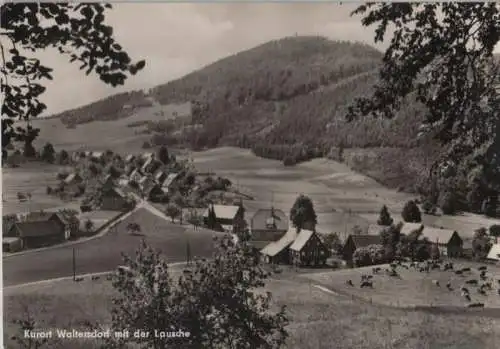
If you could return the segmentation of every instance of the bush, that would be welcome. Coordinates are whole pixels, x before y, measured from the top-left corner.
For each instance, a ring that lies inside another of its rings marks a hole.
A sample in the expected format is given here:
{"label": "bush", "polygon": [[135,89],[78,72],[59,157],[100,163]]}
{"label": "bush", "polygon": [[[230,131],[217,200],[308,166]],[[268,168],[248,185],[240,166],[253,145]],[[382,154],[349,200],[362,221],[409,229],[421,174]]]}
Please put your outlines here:
{"label": "bush", "polygon": [[457,211],[457,199],[455,195],[451,192],[445,192],[439,199],[439,204],[444,214],[448,215],[452,215],[456,213]]}
{"label": "bush", "polygon": [[386,262],[385,257],[385,251],[383,246],[379,245],[369,245],[369,246],[357,249],[353,256],[353,262],[356,267],[360,267],[379,264],[382,264]]}

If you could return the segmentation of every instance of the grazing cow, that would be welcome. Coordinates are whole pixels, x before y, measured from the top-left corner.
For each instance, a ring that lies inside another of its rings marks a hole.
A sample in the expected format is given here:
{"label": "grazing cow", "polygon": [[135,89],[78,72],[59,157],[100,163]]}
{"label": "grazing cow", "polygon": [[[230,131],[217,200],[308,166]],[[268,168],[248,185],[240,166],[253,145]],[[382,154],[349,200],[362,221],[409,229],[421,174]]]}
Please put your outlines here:
{"label": "grazing cow", "polygon": [[480,271],[486,271],[487,270],[487,266],[482,266],[477,269]]}
{"label": "grazing cow", "polygon": [[447,282],[446,287],[449,291],[452,291],[453,290],[451,286],[451,282]]}
{"label": "grazing cow", "polygon": [[78,277],[73,280],[76,282],[80,282],[84,280],[84,278],[82,277]]}
{"label": "grazing cow", "polygon": [[462,272],[470,272],[471,270],[471,268],[469,267],[465,267],[467,268],[462,268]]}
{"label": "grazing cow", "polygon": [[470,280],[468,280],[464,283],[471,285],[476,285],[478,284],[478,280],[474,279]]}
{"label": "grazing cow", "polygon": [[374,274],[378,274],[378,272],[382,269],[379,267],[376,267],[372,268],[372,273]]}
{"label": "grazing cow", "polygon": [[478,289],[478,293],[482,295],[486,295],[486,292],[485,291],[482,287]]}
{"label": "grazing cow", "polygon": [[436,286],[440,287],[440,284],[438,280],[432,280],[432,283]]}
{"label": "grazing cow", "polygon": [[484,303],[472,303],[467,306],[470,308],[484,308]]}
{"label": "grazing cow", "polygon": [[456,270],[455,273],[457,275],[462,275],[463,274],[462,270]]}
{"label": "grazing cow", "polygon": [[466,287],[462,287],[461,290],[462,292],[468,294],[469,292],[469,291]]}
{"label": "grazing cow", "polygon": [[469,303],[471,300],[471,298],[469,294],[465,294],[464,297]]}
{"label": "grazing cow", "polygon": [[98,280],[101,278],[99,276],[93,275],[91,278],[91,280]]}
{"label": "grazing cow", "polygon": [[350,279],[346,281],[346,284],[350,286],[354,286],[352,280],[350,280]]}
{"label": "grazing cow", "polygon": [[480,276],[481,279],[484,280],[487,278],[486,275],[486,271],[481,271]]}
{"label": "grazing cow", "polygon": [[363,281],[360,286],[361,288],[368,287],[373,288],[373,283],[370,281]]}

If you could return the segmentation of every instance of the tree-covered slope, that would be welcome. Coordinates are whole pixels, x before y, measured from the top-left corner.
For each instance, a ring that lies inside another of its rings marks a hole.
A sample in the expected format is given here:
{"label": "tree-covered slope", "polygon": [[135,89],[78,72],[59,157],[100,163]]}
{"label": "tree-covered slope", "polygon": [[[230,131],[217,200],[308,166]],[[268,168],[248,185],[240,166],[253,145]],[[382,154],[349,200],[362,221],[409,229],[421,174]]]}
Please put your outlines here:
{"label": "tree-covered slope", "polygon": [[[134,108],[145,106],[152,100],[164,104],[191,102],[192,110],[191,123],[197,126],[185,128],[183,132],[171,133],[172,128],[153,125],[152,144],[187,144],[196,149],[216,147],[222,145],[235,145],[252,149],[260,156],[284,160],[288,165],[317,156],[331,155],[336,157],[336,148],[361,148],[386,147],[398,149],[419,148],[416,134],[423,109],[411,99],[396,119],[390,121],[366,119],[348,124],[344,118],[348,107],[356,97],[368,95],[376,79],[382,53],[367,45],[356,43],[332,41],[322,37],[290,37],[270,42],[225,58],[181,78],[153,88],[147,96],[141,92],[131,93]],[[120,118],[130,115],[130,108],[124,111],[123,104],[132,104],[123,97],[110,97],[79,109],[63,113],[65,123],[86,122],[103,118]],[[377,177],[371,170],[372,175],[386,184],[409,187],[405,180],[394,183]],[[403,171],[398,164],[398,172]]]}

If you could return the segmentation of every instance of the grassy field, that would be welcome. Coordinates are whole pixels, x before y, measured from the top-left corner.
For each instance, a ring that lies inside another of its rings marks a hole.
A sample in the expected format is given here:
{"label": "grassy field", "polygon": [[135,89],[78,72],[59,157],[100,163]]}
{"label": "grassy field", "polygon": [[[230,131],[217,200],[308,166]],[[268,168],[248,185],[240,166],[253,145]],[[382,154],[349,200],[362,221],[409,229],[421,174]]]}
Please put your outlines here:
{"label": "grassy field", "polygon": [[[58,206],[65,206],[65,203],[55,196],[50,196],[46,194],[46,186],[55,186],[58,182],[56,174],[63,167],[37,162],[27,162],[16,168],[2,168],[2,193],[4,201],[2,205],[2,211],[4,215],[8,214],[46,209]],[[22,202],[17,201],[17,192],[30,193],[32,196],[30,201]]]}
{"label": "grassy field", "polygon": [[[403,307],[426,306],[445,306],[464,307],[469,303],[462,297],[460,289],[468,279],[479,279],[478,264],[470,262],[459,263],[455,264],[455,268],[466,267],[472,267],[472,271],[463,276],[455,275],[453,271],[447,271],[435,270],[428,273],[422,273],[412,268],[408,269],[398,268],[399,278],[388,276],[383,272],[373,277],[373,289],[359,287],[362,274],[372,275],[372,267],[348,269],[314,274],[307,274],[303,276],[334,291],[344,294],[349,294],[378,304]],[[476,286],[466,285],[471,295],[471,301],[484,303],[487,308],[500,308],[500,295],[496,292],[500,286],[497,282],[500,278],[500,268],[488,265],[488,272],[487,276],[493,279],[493,289],[485,295],[478,294]],[[452,291],[446,288],[446,282],[451,282]],[[352,280],[354,287],[346,284],[346,280]],[[439,287],[434,284],[434,280],[440,281]]]}
{"label": "grassy field", "polygon": [[151,135],[137,133],[145,129],[145,126],[137,127],[128,127],[127,125],[144,121],[159,121],[171,118],[174,112],[177,112],[179,116],[185,115],[190,113],[190,108],[188,104],[177,105],[154,106],[147,108],[142,108],[130,117],[111,121],[98,121],[77,125],[74,129],[67,128],[58,118],[50,119],[39,119],[32,122],[32,126],[40,128],[40,135],[34,143],[37,148],[48,142],[52,143],[56,150],[64,149],[70,151],[83,149],[96,151],[109,149],[119,153],[136,153],[141,151],[143,143],[150,140]]}
{"label": "grassy field", "polygon": [[257,157],[247,150],[225,147],[191,154],[195,165],[198,170],[204,172],[212,171],[231,180],[234,186],[255,199],[243,201],[249,217],[260,208],[269,208],[272,204],[276,208],[282,209],[287,215],[297,196],[302,193],[308,195],[313,200],[318,217],[318,230],[326,232],[335,231],[339,232],[350,231],[354,225],[367,226],[370,222],[361,216],[362,214],[378,212],[384,203],[394,212],[400,212],[403,203],[410,197],[406,194],[400,193],[385,188],[376,182],[364,176],[357,174],[344,165],[331,160],[323,159],[317,159],[292,167],[284,167],[281,162]]}
{"label": "grassy field", "polygon": [[[393,309],[352,301],[349,297],[327,294],[299,277],[285,277],[278,280],[269,280],[266,289],[272,292],[274,306],[287,305],[290,322],[288,328],[290,336],[285,347],[291,349],[387,349],[468,349],[473,348],[496,349],[500,340],[500,320],[479,315],[471,316],[467,314],[444,315],[411,310]],[[87,279],[80,283],[69,281],[62,281],[52,284],[8,291],[4,292],[4,339],[17,330],[12,324],[12,319],[21,314],[28,308],[37,318],[40,328],[70,328],[81,327],[85,320],[106,323],[110,320],[111,296],[113,292],[108,280],[92,281]],[[73,341],[65,340],[51,345],[51,348],[92,349],[98,347],[96,342],[77,340]]]}
{"label": "grassy field", "polygon": [[[171,224],[169,220],[159,217],[144,208],[140,208],[118,224],[102,237],[84,242],[74,246],[62,246],[34,253],[16,256],[12,256],[3,259],[3,281],[6,286],[72,275],[72,259],[73,247],[75,248],[77,273],[94,273],[112,270],[122,263],[121,253],[134,254],[143,238],[162,253],[169,262],[186,261],[187,244],[189,243],[192,256],[208,257],[212,254],[213,248],[212,238],[214,233],[210,231],[202,230],[193,231],[191,227],[185,225]],[[131,222],[138,223],[141,227],[141,234],[130,234],[126,227]]]}

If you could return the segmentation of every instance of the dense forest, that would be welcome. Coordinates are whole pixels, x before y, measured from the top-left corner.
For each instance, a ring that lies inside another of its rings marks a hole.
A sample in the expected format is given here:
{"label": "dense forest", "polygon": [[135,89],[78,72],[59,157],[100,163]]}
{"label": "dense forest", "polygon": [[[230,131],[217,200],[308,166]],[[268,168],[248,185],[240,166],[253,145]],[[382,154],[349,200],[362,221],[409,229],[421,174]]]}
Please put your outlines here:
{"label": "dense forest", "polygon": [[[356,97],[369,95],[376,80],[382,53],[367,45],[356,43],[332,41],[322,37],[290,37],[273,41],[220,60],[182,78],[153,88],[147,95],[141,91],[114,96],[81,108],[63,113],[63,122],[68,123],[87,122],[93,120],[126,117],[136,108],[147,106],[154,100],[162,104],[191,102],[190,124],[150,123],[151,145],[185,145],[197,150],[225,145],[237,146],[252,149],[256,155],[279,160],[288,166],[317,157],[326,156],[340,161],[388,186],[402,190],[424,193],[436,204],[450,198],[449,192],[454,192],[455,209],[469,209],[466,198],[474,196],[470,192],[473,185],[466,172],[456,173],[451,177],[430,179],[428,175],[433,161],[439,155],[440,147],[430,139],[419,138],[418,130],[425,113],[425,108],[410,97],[393,120],[367,118],[349,123],[345,119],[347,109]],[[437,188],[446,196],[429,193]]]}

